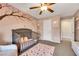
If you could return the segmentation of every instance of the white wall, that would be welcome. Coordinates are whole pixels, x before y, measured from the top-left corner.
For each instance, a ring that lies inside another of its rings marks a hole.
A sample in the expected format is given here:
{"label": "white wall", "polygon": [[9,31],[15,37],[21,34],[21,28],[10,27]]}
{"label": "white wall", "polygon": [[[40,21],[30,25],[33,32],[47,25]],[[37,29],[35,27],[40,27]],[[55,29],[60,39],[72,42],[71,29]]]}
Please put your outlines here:
{"label": "white wall", "polygon": [[69,18],[67,19],[63,19],[61,22],[61,36],[62,38],[66,38],[66,40],[70,40],[73,41],[74,39],[74,18]]}
{"label": "white wall", "polygon": [[[35,21],[27,20],[29,19],[19,18],[15,16],[7,16],[1,20],[0,21],[0,37],[1,35],[0,39],[0,43],[2,43],[2,44],[6,42],[11,43],[12,41],[12,29],[23,28],[25,28],[32,29],[32,30],[37,32],[37,23]],[[25,21],[22,21],[23,20]]]}

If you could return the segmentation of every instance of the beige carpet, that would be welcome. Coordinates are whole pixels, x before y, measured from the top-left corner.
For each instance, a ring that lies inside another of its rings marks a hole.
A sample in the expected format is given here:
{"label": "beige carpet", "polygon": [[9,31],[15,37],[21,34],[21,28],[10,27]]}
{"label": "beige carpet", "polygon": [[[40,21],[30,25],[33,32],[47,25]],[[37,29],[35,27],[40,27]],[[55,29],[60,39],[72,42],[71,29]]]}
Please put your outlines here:
{"label": "beige carpet", "polygon": [[71,42],[69,41],[61,41],[61,43],[55,43],[47,41],[40,40],[39,42],[42,43],[50,45],[55,46],[54,56],[76,56],[71,47]]}

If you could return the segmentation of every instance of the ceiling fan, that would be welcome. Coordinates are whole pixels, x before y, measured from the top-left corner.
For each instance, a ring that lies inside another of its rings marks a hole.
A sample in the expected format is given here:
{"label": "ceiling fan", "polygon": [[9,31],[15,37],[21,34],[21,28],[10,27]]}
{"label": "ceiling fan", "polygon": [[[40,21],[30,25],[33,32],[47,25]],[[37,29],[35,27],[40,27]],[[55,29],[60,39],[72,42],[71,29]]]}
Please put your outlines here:
{"label": "ceiling fan", "polygon": [[42,12],[47,10],[52,13],[55,11],[53,10],[52,10],[50,6],[56,3],[40,3],[40,6],[31,7],[28,9],[35,9],[40,8],[41,10],[39,14],[40,16],[42,13]]}

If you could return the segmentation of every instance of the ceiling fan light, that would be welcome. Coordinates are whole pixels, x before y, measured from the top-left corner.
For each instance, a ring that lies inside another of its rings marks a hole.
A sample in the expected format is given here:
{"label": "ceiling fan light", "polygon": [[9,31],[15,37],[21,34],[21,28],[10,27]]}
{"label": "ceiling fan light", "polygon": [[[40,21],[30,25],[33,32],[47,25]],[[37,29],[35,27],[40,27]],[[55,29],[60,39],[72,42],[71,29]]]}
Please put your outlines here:
{"label": "ceiling fan light", "polygon": [[46,11],[47,10],[47,6],[42,6],[41,9],[42,11]]}

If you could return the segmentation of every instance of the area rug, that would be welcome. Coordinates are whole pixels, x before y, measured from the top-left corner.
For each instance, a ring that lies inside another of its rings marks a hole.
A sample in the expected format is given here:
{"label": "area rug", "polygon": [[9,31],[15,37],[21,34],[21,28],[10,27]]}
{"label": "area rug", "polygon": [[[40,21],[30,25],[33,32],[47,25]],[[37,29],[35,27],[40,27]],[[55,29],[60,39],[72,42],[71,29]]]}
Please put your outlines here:
{"label": "area rug", "polygon": [[53,56],[53,55],[55,48],[54,46],[47,45],[45,44],[39,43],[37,44],[23,53],[19,56]]}

